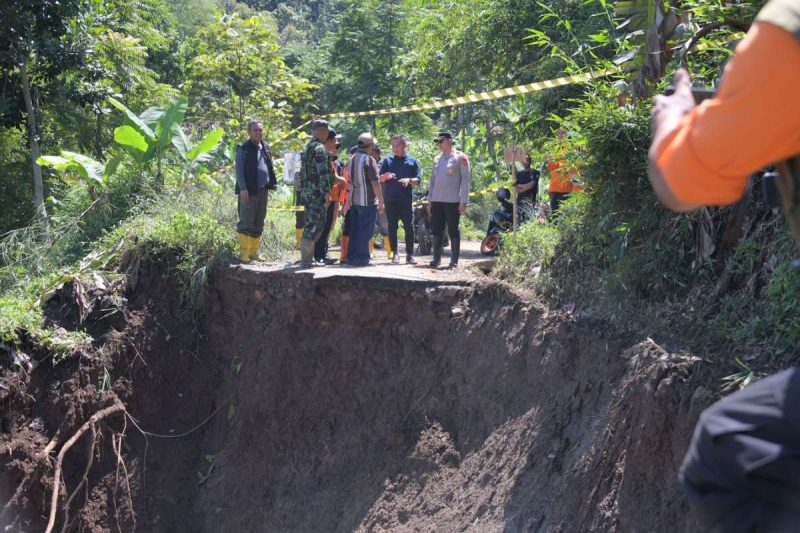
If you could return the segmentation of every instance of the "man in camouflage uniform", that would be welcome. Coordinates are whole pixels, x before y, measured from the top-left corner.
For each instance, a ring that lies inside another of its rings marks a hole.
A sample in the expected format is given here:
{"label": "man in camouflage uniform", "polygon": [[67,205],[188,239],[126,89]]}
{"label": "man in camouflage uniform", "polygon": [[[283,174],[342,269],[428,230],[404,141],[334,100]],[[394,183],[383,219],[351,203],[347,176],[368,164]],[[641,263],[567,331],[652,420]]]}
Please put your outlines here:
{"label": "man in camouflage uniform", "polygon": [[315,244],[322,234],[326,223],[327,208],[330,201],[330,194],[334,178],[331,168],[328,152],[324,144],[328,138],[329,132],[329,126],[327,121],[319,119],[312,121],[312,138],[303,151],[301,163],[302,200],[305,208],[305,221],[303,235],[300,248],[301,256],[300,267],[307,268],[313,266],[313,260]]}

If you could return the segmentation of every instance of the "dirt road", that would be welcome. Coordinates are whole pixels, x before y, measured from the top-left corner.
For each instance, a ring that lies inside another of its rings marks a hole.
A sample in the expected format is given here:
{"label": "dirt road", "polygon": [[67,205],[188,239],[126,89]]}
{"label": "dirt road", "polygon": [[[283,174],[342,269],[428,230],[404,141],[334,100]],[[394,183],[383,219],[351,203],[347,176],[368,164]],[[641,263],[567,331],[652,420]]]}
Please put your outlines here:
{"label": "dirt road", "polygon": [[[345,265],[319,266],[309,269],[300,269],[296,262],[299,256],[289,262],[265,263],[255,263],[236,267],[247,271],[270,272],[290,270],[305,274],[312,273],[315,280],[338,277],[392,280],[400,280],[412,283],[428,284],[432,282],[438,283],[459,284],[471,282],[481,276],[481,272],[491,269],[495,258],[480,255],[480,241],[463,241],[458,268],[454,269],[445,268],[449,264],[450,254],[449,248],[444,250],[441,267],[434,269],[428,266],[432,256],[416,256],[417,265],[409,265],[405,263],[405,245],[400,245],[401,263],[394,266],[387,257],[385,251],[376,249],[372,260],[374,264],[366,267],[353,267]],[[330,256],[338,259],[339,247],[331,247]]]}

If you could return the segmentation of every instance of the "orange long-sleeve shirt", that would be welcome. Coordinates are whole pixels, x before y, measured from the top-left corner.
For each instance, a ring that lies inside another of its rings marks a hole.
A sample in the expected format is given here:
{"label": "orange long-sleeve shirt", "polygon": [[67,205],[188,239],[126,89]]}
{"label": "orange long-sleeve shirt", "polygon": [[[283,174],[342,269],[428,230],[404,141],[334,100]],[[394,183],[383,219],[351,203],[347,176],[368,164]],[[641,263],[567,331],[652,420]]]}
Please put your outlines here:
{"label": "orange long-sleeve shirt", "polygon": [[550,174],[549,192],[558,193],[568,193],[574,190],[572,179],[578,172],[573,168],[569,168],[567,161],[563,159],[563,149],[555,156],[554,160],[547,163],[546,167]]}
{"label": "orange long-sleeve shirt", "polygon": [[723,205],[736,202],[744,192],[750,175],[770,163],[781,161],[800,154],[800,45],[793,35],[774,25],[761,22],[754,25],[736,49],[735,55],[726,68],[718,96],[702,103],[685,116],[679,127],[665,139],[656,155],[657,164],[672,194],[680,201],[691,204]]}
{"label": "orange long-sleeve shirt", "polygon": [[[334,181],[331,191],[331,201],[336,202],[344,203],[346,200],[347,192],[345,187],[338,181]],[[349,181],[349,173],[347,168],[343,168],[342,177]],[[334,175],[338,175],[336,168],[333,164]]]}

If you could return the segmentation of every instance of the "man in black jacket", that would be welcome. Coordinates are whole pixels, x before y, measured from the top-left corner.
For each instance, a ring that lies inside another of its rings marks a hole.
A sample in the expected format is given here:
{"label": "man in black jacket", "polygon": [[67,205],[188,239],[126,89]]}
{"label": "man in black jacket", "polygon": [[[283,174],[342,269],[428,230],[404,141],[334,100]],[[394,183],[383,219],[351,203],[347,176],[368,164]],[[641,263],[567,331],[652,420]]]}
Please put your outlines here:
{"label": "man in black jacket", "polygon": [[254,260],[264,260],[258,254],[267,209],[268,191],[278,187],[270,148],[263,140],[263,124],[252,119],[248,124],[249,139],[239,146],[236,153],[236,193],[238,197],[238,211],[239,219],[237,226],[240,248],[240,260],[246,264]]}
{"label": "man in black jacket", "polygon": [[532,163],[530,155],[526,155],[523,165],[523,171],[517,173],[516,187],[519,217],[519,223],[523,223],[532,219],[535,213],[535,205],[538,194],[538,185],[540,174],[538,170],[532,168]]}

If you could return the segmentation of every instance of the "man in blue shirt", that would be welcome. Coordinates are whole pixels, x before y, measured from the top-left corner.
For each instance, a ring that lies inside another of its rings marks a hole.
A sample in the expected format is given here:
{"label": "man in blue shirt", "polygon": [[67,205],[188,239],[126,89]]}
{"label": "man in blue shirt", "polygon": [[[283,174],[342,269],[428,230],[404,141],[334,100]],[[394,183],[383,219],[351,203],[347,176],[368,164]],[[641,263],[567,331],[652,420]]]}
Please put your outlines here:
{"label": "man in blue shirt", "polygon": [[406,153],[407,145],[407,138],[403,135],[397,135],[391,139],[392,155],[384,159],[380,168],[380,178],[384,186],[384,195],[386,215],[388,220],[389,239],[391,248],[394,252],[391,264],[399,264],[398,236],[398,221],[402,221],[405,233],[406,247],[406,264],[417,264],[413,257],[414,241],[412,198],[412,188],[419,185],[421,181],[421,168],[419,162],[413,157]]}

